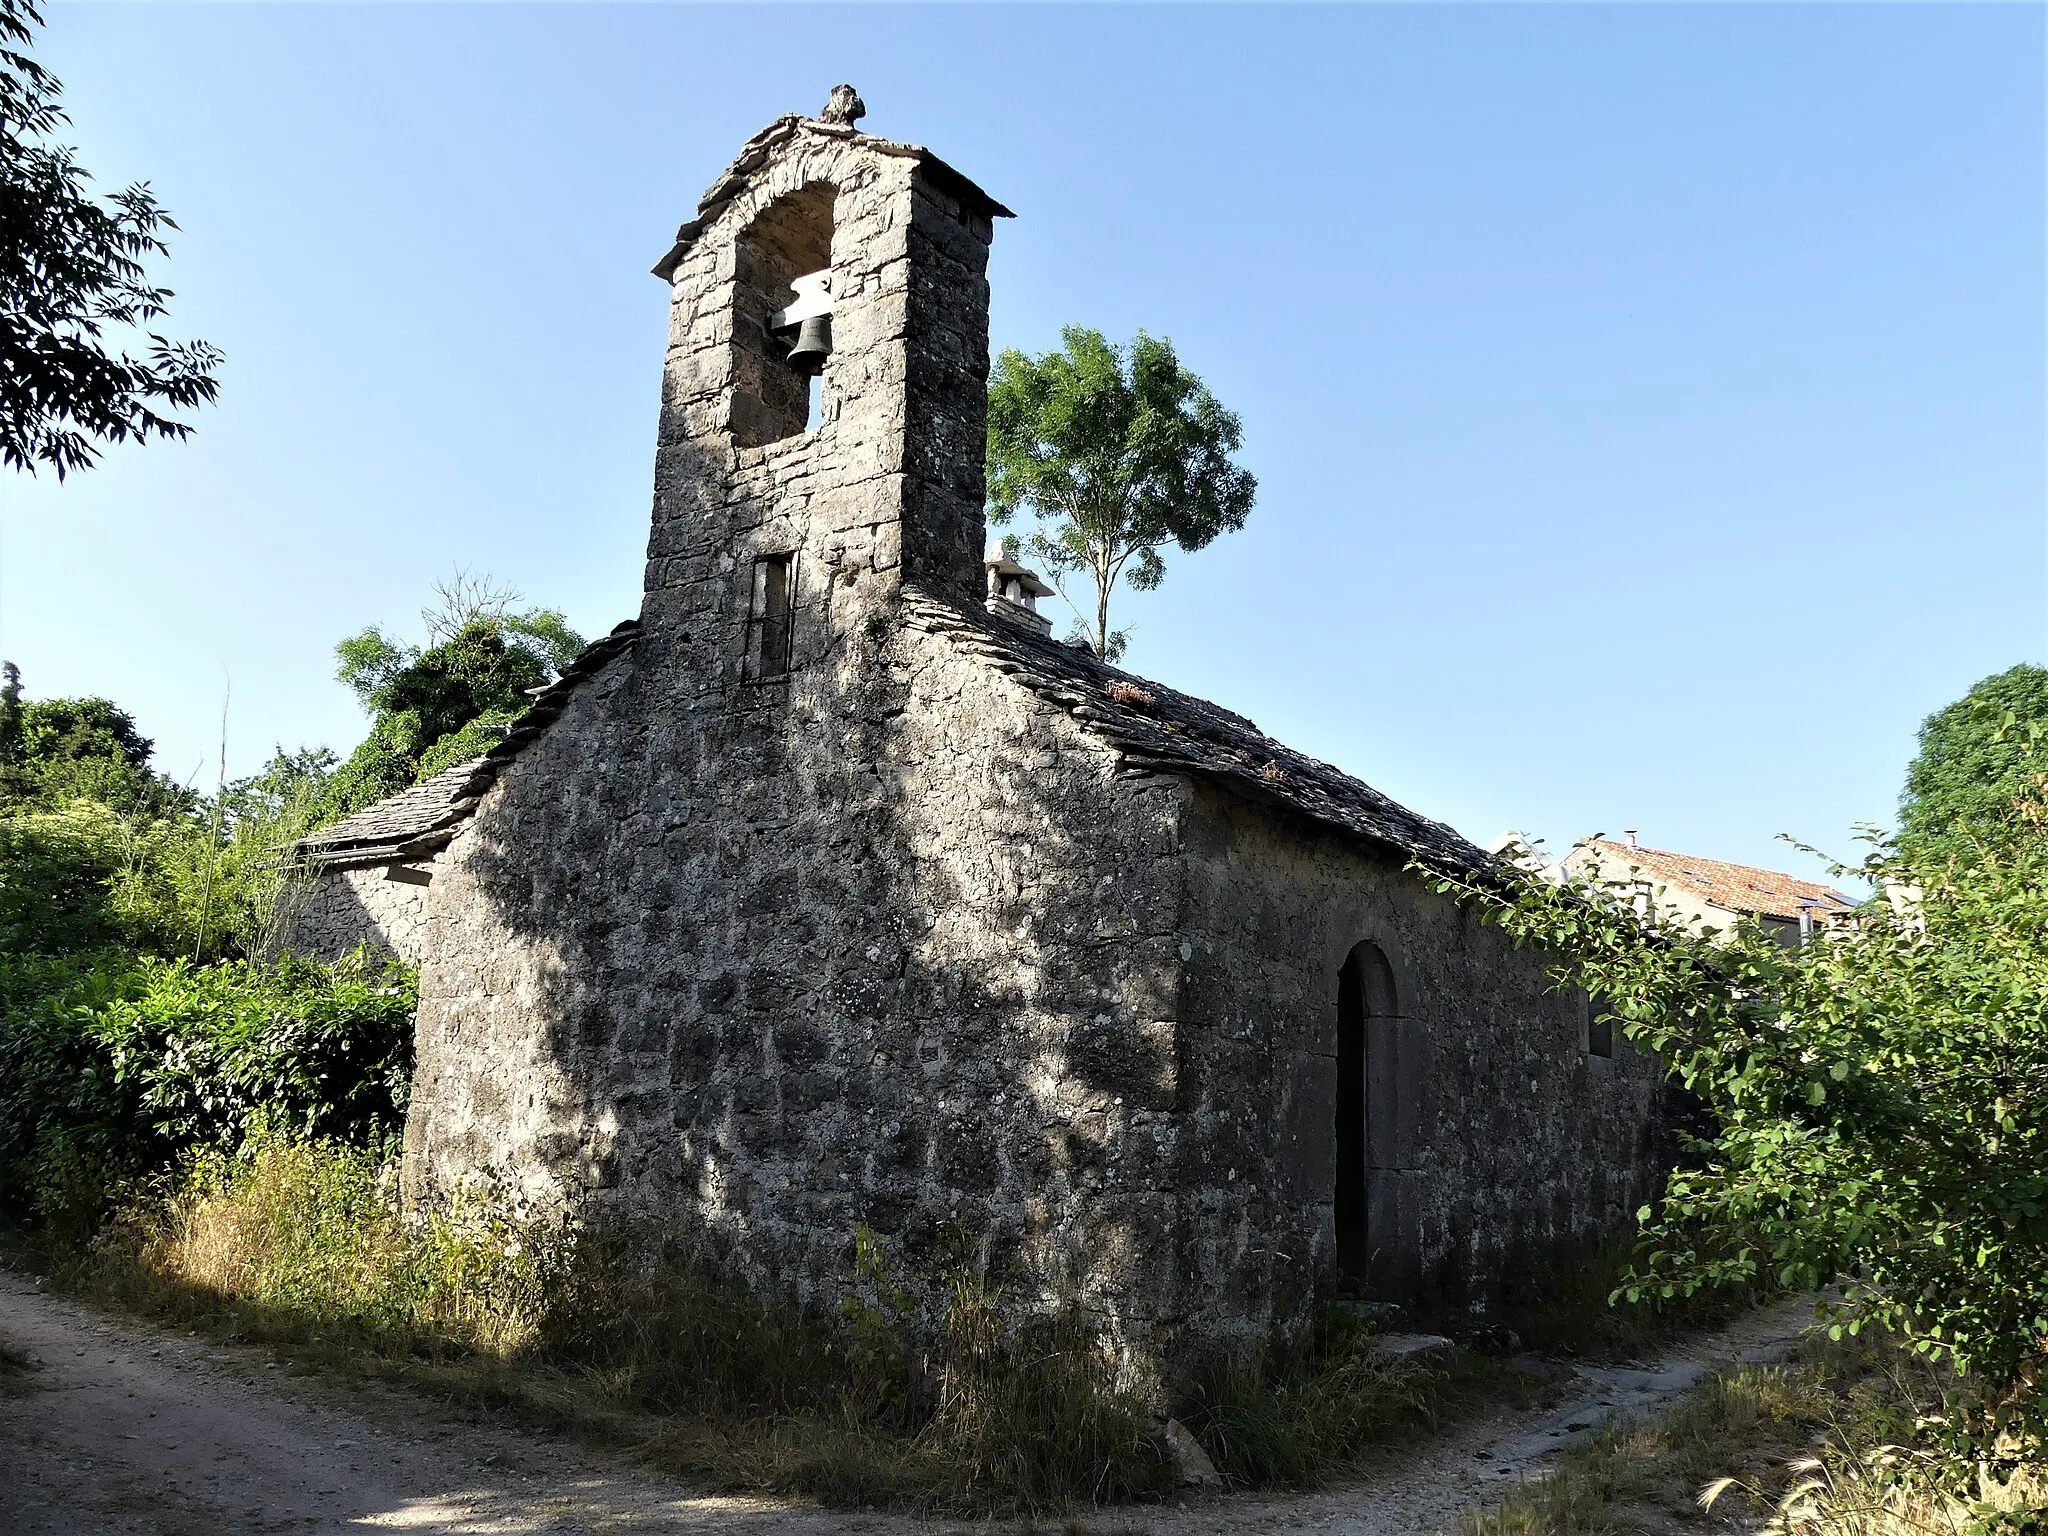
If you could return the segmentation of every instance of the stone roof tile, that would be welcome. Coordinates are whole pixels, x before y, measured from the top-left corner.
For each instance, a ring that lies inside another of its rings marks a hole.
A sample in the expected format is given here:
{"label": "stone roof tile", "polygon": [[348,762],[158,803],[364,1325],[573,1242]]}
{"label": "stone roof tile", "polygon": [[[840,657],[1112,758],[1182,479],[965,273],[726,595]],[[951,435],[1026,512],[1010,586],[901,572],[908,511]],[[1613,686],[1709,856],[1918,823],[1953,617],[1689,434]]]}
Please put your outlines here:
{"label": "stone roof tile", "polygon": [[1415,813],[1365,783],[1264,735],[1249,718],[1120,670],[1084,651],[1038,635],[981,611],[967,610],[906,590],[905,615],[913,626],[944,637],[1068,712],[1092,734],[1119,750],[1130,768],[1200,775],[1243,797],[1288,809],[1308,818],[1450,870],[1478,872],[1492,867],[1489,857],[1452,828]]}
{"label": "stone roof tile", "polygon": [[633,645],[640,631],[638,621],[625,621],[606,636],[585,647],[554,681],[536,695],[528,709],[509,726],[505,738],[484,754],[311,834],[293,844],[294,860],[317,867],[425,856],[445,845],[504,767],[547,728],[563,709],[574,690]]}

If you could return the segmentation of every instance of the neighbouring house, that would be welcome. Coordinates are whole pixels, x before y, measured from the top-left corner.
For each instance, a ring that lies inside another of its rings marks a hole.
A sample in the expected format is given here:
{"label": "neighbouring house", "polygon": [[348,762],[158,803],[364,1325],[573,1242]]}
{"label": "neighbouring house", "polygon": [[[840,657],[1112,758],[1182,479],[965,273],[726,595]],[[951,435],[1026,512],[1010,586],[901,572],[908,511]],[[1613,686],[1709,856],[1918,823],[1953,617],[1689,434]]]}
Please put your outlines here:
{"label": "neighbouring house", "polygon": [[1579,843],[1554,866],[1556,871],[1606,885],[1631,887],[1637,900],[1702,931],[1724,931],[1744,923],[1754,924],[1789,946],[1797,945],[1851,914],[1858,903],[1837,889],[1780,872],[1640,846],[1633,831],[1622,841],[1594,838]]}
{"label": "neighbouring house", "polygon": [[1003,206],[929,151],[860,133],[846,110],[779,118],[744,147],[654,269],[672,294],[642,613],[585,652],[490,754],[307,840],[304,948],[378,937],[421,964],[416,1066],[402,1186],[419,1203],[485,1185],[538,1210],[704,1246],[757,1285],[829,1305],[843,1286],[858,1225],[886,1234],[912,1279],[939,1246],[968,1240],[1016,1306],[1086,1305],[1138,1365],[1163,1372],[1210,1343],[1300,1327],[1316,1299],[1355,1286],[1400,1299],[1435,1292],[1480,1306],[1517,1258],[1623,1226],[1660,1180],[1665,1085],[1653,1059],[1591,1048],[1587,1002],[1431,886],[1416,868],[1477,871],[1489,857],[1452,830],[1265,736],[1245,717],[1124,672],[1048,637],[1037,577],[984,546],[988,249]]}

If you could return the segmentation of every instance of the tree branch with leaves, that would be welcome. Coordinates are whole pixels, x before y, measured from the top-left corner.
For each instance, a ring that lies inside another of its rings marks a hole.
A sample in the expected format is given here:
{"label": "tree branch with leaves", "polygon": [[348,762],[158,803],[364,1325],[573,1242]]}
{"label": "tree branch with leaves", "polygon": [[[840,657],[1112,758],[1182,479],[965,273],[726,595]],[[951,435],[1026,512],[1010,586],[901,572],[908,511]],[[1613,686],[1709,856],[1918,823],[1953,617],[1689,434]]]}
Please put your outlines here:
{"label": "tree branch with leaves", "polygon": [[24,51],[42,18],[32,0],[0,0],[0,461],[31,473],[46,464],[61,478],[96,461],[104,442],[186,437],[191,426],[167,414],[215,399],[220,352],[203,341],[174,342],[150,327],[164,315],[172,292],[149,281],[145,262],[169,254],[163,233],[178,228],[144,182],[97,201],[86,194],[87,173],[54,134],[69,120],[59,105],[61,84]]}
{"label": "tree branch with leaves", "polygon": [[[1112,663],[1123,654],[1129,631],[1110,628],[1111,599],[1120,582],[1140,592],[1156,589],[1165,575],[1164,546],[1198,551],[1224,532],[1242,528],[1253,505],[1257,481],[1231,458],[1241,447],[1241,424],[1178,359],[1170,341],[1139,333],[1127,347],[1114,345],[1093,329],[1070,325],[1062,332],[1063,348],[1034,358],[1010,348],[999,356],[990,385],[987,460],[989,517],[999,526],[1028,509],[1037,525],[1017,546],[1037,562],[1082,621],[1071,638]],[[1088,584],[1085,607],[1068,593],[1067,584],[1078,577]]]}

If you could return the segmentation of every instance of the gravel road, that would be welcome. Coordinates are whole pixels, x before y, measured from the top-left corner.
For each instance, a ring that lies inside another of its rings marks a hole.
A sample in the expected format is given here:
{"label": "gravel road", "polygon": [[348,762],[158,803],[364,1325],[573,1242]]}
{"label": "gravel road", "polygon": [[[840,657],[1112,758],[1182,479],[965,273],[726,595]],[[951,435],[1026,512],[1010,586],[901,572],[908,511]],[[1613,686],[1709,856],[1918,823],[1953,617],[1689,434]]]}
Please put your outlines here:
{"label": "gravel road", "polygon": [[[441,1536],[670,1536],[713,1531],[739,1536],[958,1533],[963,1524],[819,1509],[778,1501],[702,1496],[578,1445],[473,1420],[396,1389],[288,1373],[264,1348],[228,1345],[108,1315],[46,1292],[25,1277],[0,1271],[0,1341],[39,1362],[32,1371],[0,1377],[0,1531],[9,1536],[253,1536],[257,1533],[412,1532]],[[1567,1402],[1539,1414],[1499,1414],[1372,1468],[1363,1484],[1296,1499],[1232,1497],[1092,1516],[1071,1529],[1123,1536],[1312,1530],[1335,1536],[1430,1536],[1519,1476],[1540,1475],[1544,1458],[1615,1413],[1642,1413],[1677,1396],[1718,1363],[1778,1357],[1790,1349],[1805,1314],[1796,1303],[1748,1316],[1644,1371],[1582,1369]]]}

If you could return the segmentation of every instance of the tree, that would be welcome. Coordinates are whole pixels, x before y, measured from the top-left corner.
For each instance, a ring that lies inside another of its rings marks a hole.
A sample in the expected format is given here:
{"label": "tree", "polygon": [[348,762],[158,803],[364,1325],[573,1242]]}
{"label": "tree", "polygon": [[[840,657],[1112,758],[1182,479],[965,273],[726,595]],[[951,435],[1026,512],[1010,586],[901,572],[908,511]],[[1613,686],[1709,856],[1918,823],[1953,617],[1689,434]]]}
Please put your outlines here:
{"label": "tree", "polygon": [[[0,459],[32,474],[40,463],[54,468],[60,478],[97,460],[100,442],[188,436],[190,425],[164,414],[214,400],[221,354],[206,342],[171,342],[148,326],[164,315],[172,292],[149,282],[144,262],[169,253],[163,233],[178,228],[144,182],[95,202],[83,189],[90,176],[52,136],[68,119],[59,106],[61,85],[23,51],[42,18],[32,0],[0,0]],[[140,334],[141,354],[117,344],[108,331]]]}
{"label": "tree", "polygon": [[2036,1437],[2048,1430],[2048,945],[2048,853],[2039,777],[2000,835],[1973,860],[1912,860],[1879,847],[1860,873],[1916,888],[1912,903],[1870,902],[1849,927],[1793,950],[1744,925],[1708,940],[1670,914],[1637,912],[1630,882],[1550,884],[1506,862],[1479,876],[1432,874],[1432,881],[1522,944],[1556,955],[1552,979],[1605,999],[1610,1017],[1712,1111],[1714,1134],[1686,1140],[1687,1153],[1656,1207],[1644,1206],[1638,1260],[1623,1289],[1632,1300],[1769,1280],[1798,1291],[1840,1288],[1831,1308],[1837,1337],[1878,1323],[1924,1354],[1951,1359],[1962,1383],[1959,1424],[1980,1447],[1994,1446],[2002,1429]]}
{"label": "tree", "polygon": [[2032,791],[2031,776],[2038,767],[2038,749],[2048,730],[2048,669],[2022,664],[1978,682],[1963,698],[1926,718],[1919,733],[1920,752],[1910,766],[1901,805],[1901,849],[1925,858],[1957,854],[1988,835],[2011,826],[2014,804]]}
{"label": "tree", "polygon": [[323,811],[328,820],[349,814],[489,749],[529,704],[528,692],[556,678],[584,644],[558,611],[538,608],[514,611],[521,594],[486,577],[459,570],[435,589],[438,602],[421,610],[429,643],[421,648],[395,639],[373,626],[339,643],[337,679],[351,688],[373,720],[369,736],[326,782]]}
{"label": "tree", "polygon": [[88,799],[125,814],[183,815],[196,801],[188,790],[149,768],[154,743],[141,736],[132,715],[106,698],[91,697],[22,701],[19,672],[9,663],[0,676],[0,807],[34,804],[51,809],[73,799]]}
{"label": "tree", "polygon": [[1229,457],[1241,447],[1241,423],[1178,361],[1170,341],[1139,332],[1127,348],[1112,345],[1096,330],[1071,325],[1063,330],[1063,348],[1033,359],[1013,349],[1000,354],[990,386],[987,459],[990,517],[999,526],[1027,507],[1039,523],[1024,545],[1065,597],[1064,580],[1084,574],[1094,587],[1093,615],[1072,636],[1109,662],[1122,655],[1129,633],[1110,629],[1110,601],[1120,579],[1139,591],[1156,589],[1166,572],[1160,549],[1170,543],[1191,552],[1244,525],[1253,503],[1257,482]]}

